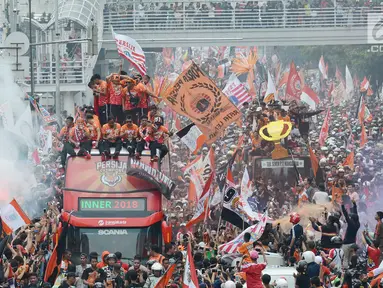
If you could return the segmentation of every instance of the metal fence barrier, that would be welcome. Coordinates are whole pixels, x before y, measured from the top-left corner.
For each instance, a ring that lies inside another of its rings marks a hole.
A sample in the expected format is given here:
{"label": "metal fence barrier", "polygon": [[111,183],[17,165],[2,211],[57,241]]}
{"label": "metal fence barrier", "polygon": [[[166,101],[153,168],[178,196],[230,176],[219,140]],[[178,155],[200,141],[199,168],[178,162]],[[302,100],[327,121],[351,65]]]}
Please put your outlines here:
{"label": "metal fence barrier", "polygon": [[109,6],[104,9],[104,31],[109,31],[111,26],[117,31],[148,30],[203,30],[228,29],[282,28],[347,27],[356,27],[367,26],[367,17],[370,12],[381,12],[381,7],[372,8],[360,7],[311,8],[301,9],[267,9],[263,7],[243,8],[235,6],[230,9],[215,11],[204,8],[196,9],[196,3],[189,7],[189,3],[181,2],[178,7],[170,10],[145,10],[142,5],[132,5],[116,11]]}

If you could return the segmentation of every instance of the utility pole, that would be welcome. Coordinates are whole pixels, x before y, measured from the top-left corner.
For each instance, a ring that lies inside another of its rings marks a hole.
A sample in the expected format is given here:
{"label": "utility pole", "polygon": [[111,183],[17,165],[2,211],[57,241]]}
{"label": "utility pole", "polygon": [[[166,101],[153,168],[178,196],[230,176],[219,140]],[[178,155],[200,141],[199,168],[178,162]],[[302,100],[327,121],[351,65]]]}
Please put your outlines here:
{"label": "utility pole", "polygon": [[[34,94],[34,87],[35,83],[34,82],[34,74],[33,51],[33,46],[30,46],[29,51],[30,72],[31,86],[31,95],[33,98]],[[32,4],[32,0],[29,0],[29,42],[32,43]]]}
{"label": "utility pole", "polygon": [[[60,91],[60,58],[59,47],[59,43],[55,43],[55,56],[56,76],[56,86],[55,101],[56,115],[61,125],[61,112]],[[58,8],[59,10],[58,0],[55,0],[55,37],[58,41],[60,35],[59,30],[59,17]]]}

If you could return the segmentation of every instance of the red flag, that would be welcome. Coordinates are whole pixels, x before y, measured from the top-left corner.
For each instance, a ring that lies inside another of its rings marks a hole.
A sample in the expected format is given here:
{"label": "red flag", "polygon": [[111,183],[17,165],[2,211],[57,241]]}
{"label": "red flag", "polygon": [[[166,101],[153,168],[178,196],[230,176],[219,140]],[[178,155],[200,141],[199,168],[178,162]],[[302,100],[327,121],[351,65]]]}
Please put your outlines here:
{"label": "red flag", "polygon": [[39,165],[41,163],[40,160],[37,148],[33,151],[32,156],[32,158],[36,165]]}
{"label": "red flag", "polygon": [[344,166],[349,166],[353,171],[354,167],[354,151],[352,151],[347,157],[344,162],[343,165]]}
{"label": "red flag", "polygon": [[336,71],[335,75],[338,81],[342,83],[344,87],[345,89],[346,87],[346,83],[344,78],[343,77],[341,72],[338,68],[338,66],[336,66]]}
{"label": "red flag", "polygon": [[301,83],[302,83],[293,61],[292,61],[290,65],[290,70],[287,84],[286,93],[286,97],[287,99],[296,100],[300,100],[300,96],[302,92],[302,87]]}
{"label": "red flag", "polygon": [[364,92],[368,91],[368,90],[370,87],[370,85],[368,80],[365,76],[360,86],[360,92]]}
{"label": "red flag", "polygon": [[372,96],[373,95],[373,91],[370,86],[367,91],[367,95],[366,93],[367,96]]}
{"label": "red flag", "polygon": [[319,142],[320,146],[324,146],[326,140],[328,136],[329,127],[330,115],[330,109],[328,109],[328,110],[325,117],[320,133],[319,138]]}
{"label": "red flag", "polygon": [[157,283],[154,287],[155,288],[162,288],[167,286],[169,282],[173,275],[173,273],[176,267],[176,262],[169,267],[165,273]]}
{"label": "red flag", "polygon": [[334,85],[332,81],[331,83],[328,90],[328,97],[330,98],[332,95],[333,89],[334,91]]}
{"label": "red flag", "polygon": [[316,177],[317,172],[319,167],[319,162],[315,154],[310,146],[309,147],[309,151],[311,163],[314,176]]}
{"label": "red flag", "polygon": [[199,285],[195,267],[193,258],[192,253],[191,243],[189,242],[188,244],[187,255],[185,264],[184,269],[183,281],[182,286],[184,288],[195,288],[199,287]]}

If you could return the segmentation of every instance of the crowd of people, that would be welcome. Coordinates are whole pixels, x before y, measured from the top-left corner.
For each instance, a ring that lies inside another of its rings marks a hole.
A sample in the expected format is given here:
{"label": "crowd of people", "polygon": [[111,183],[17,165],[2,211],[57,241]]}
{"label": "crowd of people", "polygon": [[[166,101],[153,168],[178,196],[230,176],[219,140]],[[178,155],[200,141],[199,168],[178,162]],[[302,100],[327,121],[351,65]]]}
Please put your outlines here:
{"label": "crowd of people", "polygon": [[[357,1],[353,3],[349,1],[343,1],[337,2],[335,7],[332,1],[295,1],[288,1],[284,4],[280,1],[272,1],[260,2],[256,1],[220,2],[196,2],[182,3],[138,2],[134,3],[130,1],[105,4],[104,9],[104,15],[107,20],[104,27],[111,25],[116,29],[134,29],[138,30],[167,29],[201,29],[210,28],[225,29],[233,27],[240,28],[259,28],[298,27],[309,27],[334,25],[338,26],[363,25],[367,24],[367,11],[380,12],[380,3],[373,1]],[[119,18],[114,18],[115,15],[124,15],[123,21]]]}
{"label": "crowd of people", "polygon": [[[233,256],[225,255],[219,247],[237,237],[243,229],[225,221],[220,221],[221,202],[211,207],[211,212],[205,220],[191,228],[185,224],[194,216],[195,204],[188,197],[191,177],[182,170],[199,155],[193,155],[177,136],[173,136],[172,128],[178,118],[183,128],[191,122],[177,115],[175,120],[150,87],[150,76],[129,75],[122,70],[103,79],[95,73],[88,85],[93,92],[95,101],[93,107],[87,106],[77,110],[75,117],[67,117],[64,126],[54,139],[57,144],[50,155],[42,157],[42,164],[36,166],[35,175],[39,185],[33,192],[39,197],[41,213],[35,214],[31,224],[16,231],[4,250],[0,277],[4,287],[94,287],[154,287],[173,264],[176,267],[169,279],[168,287],[182,287],[187,251],[190,242],[199,287],[292,287],[287,277],[292,275],[296,287],[381,287],[383,239],[383,213],[380,205],[383,161],[382,150],[383,117],[382,102],[376,95],[364,96],[366,105],[371,108],[372,119],[364,121],[367,140],[362,138],[362,130],[358,116],[360,97],[358,88],[353,98],[335,106],[323,93],[320,104],[314,111],[298,101],[264,103],[257,99],[244,103],[242,109],[243,127],[229,126],[224,135],[209,147],[205,146],[198,152],[204,157],[213,152],[216,172],[224,169],[235,155],[231,170],[235,187],[239,190],[245,167],[249,170],[253,185],[249,201],[254,204],[253,209],[260,212],[267,211],[272,223],[268,223],[259,239],[254,240],[252,234],[244,233],[242,243]],[[125,147],[131,156],[139,158],[143,149],[150,149],[152,162],[161,161],[168,154],[170,159],[169,173],[177,186],[164,208],[173,229],[172,241],[161,247],[151,246],[149,256],[139,255],[129,260],[105,242],[105,250],[82,254],[78,263],[71,259],[71,246],[63,252],[59,275],[53,279],[46,275],[47,264],[57,241],[57,232],[60,228],[63,180],[67,155],[91,158],[90,150],[97,147],[104,160],[118,159],[121,147]],[[309,157],[311,150],[318,160],[318,171],[305,167],[308,173],[297,169],[289,179],[264,171],[256,175],[256,158],[271,158],[275,143],[266,141],[258,133],[262,127],[275,120],[283,120],[294,124],[291,133],[282,143],[293,157]],[[274,279],[263,270],[270,268],[270,253],[279,253],[286,266],[296,268],[296,274]],[[331,114],[328,136],[324,146],[319,144],[319,137],[328,106]],[[213,185],[212,190],[219,192],[218,183]],[[115,147],[114,154],[110,154],[110,147]],[[349,157],[352,152],[356,157]]]}

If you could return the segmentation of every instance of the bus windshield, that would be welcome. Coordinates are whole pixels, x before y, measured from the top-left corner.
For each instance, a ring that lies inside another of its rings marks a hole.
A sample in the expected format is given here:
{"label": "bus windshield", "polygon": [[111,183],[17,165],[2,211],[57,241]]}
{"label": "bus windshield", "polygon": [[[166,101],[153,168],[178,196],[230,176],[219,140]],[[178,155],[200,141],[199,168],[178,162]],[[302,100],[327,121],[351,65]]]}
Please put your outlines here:
{"label": "bus windshield", "polygon": [[161,245],[161,227],[159,222],[149,227],[141,228],[80,228],[72,227],[70,233],[69,231],[68,244],[73,243],[74,245],[68,245],[74,254],[96,252],[97,252],[100,256],[105,249],[107,243],[109,248],[114,250],[109,252],[113,253],[118,251],[121,252],[124,259],[133,259],[135,255],[139,255],[143,258],[147,258],[147,254],[151,245],[154,244]]}

